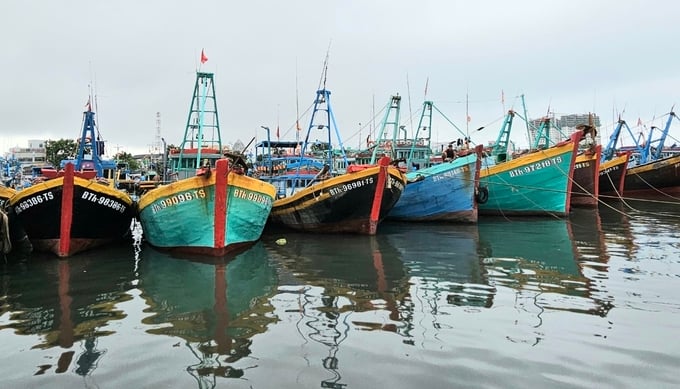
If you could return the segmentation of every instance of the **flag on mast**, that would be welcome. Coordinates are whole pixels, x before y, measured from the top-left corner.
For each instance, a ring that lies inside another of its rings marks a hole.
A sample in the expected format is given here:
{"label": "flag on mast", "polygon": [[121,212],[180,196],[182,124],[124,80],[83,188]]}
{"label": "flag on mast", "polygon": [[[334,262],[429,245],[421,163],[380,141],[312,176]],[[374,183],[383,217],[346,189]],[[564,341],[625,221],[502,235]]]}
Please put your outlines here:
{"label": "flag on mast", "polygon": [[200,58],[201,64],[203,64],[208,61],[208,57],[206,55],[204,51],[204,49],[203,48],[201,52],[201,56]]}
{"label": "flag on mast", "polygon": [[277,141],[280,137],[280,127],[277,125],[276,135],[277,139]]}

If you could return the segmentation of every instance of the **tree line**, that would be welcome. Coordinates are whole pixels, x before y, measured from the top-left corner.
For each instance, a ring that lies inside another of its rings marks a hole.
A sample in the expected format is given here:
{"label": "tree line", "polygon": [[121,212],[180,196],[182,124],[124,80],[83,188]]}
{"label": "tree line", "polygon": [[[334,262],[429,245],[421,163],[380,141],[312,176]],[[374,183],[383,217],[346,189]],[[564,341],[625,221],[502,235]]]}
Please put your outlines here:
{"label": "tree line", "polygon": [[[74,159],[78,152],[78,142],[72,139],[60,139],[58,140],[47,140],[45,144],[46,154],[46,161],[56,168],[60,167],[62,161],[68,159]],[[126,163],[131,170],[136,170],[140,167],[138,162],[134,158],[132,154],[122,151],[113,156],[114,160]]]}

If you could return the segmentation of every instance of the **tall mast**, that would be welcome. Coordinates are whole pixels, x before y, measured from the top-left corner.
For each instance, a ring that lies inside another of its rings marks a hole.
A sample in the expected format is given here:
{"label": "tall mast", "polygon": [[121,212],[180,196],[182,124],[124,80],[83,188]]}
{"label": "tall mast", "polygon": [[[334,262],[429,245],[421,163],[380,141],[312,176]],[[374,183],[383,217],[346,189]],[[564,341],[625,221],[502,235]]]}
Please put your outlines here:
{"label": "tall mast", "polygon": [[201,166],[202,153],[204,148],[216,149],[220,154],[222,149],[221,138],[215,93],[214,78],[214,73],[197,72],[197,76],[182,143],[180,149],[179,162],[179,167],[183,167],[184,153],[185,149],[196,149],[196,158],[193,167],[197,168]]}

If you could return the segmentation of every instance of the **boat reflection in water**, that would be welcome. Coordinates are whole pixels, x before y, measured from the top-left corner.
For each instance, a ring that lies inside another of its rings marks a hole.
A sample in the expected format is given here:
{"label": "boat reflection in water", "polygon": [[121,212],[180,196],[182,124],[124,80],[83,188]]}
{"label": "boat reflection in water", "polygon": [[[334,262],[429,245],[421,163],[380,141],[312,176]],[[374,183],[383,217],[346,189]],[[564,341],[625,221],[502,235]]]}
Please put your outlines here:
{"label": "boat reflection in water", "polygon": [[442,303],[460,306],[468,306],[491,307],[493,299],[493,288],[489,287],[486,274],[478,255],[479,236],[476,224],[424,223],[416,225],[392,223],[387,227],[388,239],[399,251],[409,278],[411,298],[427,301],[434,313]]}
{"label": "boat reflection in water", "polygon": [[[355,235],[314,235],[287,231],[281,234],[266,232],[262,239],[271,258],[275,260],[283,273],[280,280],[279,294],[275,300],[276,315],[284,322],[293,322],[302,338],[302,347],[308,348],[321,347],[318,351],[307,351],[314,354],[326,354],[320,365],[328,374],[321,382],[322,388],[342,388],[348,384],[343,383],[337,355],[341,345],[354,330],[371,331],[385,331],[391,333],[403,333],[404,311],[409,308],[403,305],[408,286],[405,271],[398,252],[386,238],[381,226],[381,233],[375,236]],[[280,237],[285,236],[285,243]]]}
{"label": "boat reflection in water", "polygon": [[250,354],[251,337],[266,330],[268,325],[277,320],[270,314],[271,308],[267,299],[276,291],[277,281],[276,270],[269,261],[263,246],[259,242],[243,252],[231,258],[197,257],[174,257],[148,246],[143,247],[138,265],[140,277],[139,287],[152,315],[145,318],[142,323],[155,327],[146,331],[155,334],[179,337],[185,341],[183,347],[187,347],[197,360],[196,364],[187,367],[187,371],[195,378],[200,388],[215,386],[215,380],[220,377],[239,378],[243,376],[243,369],[231,365]]}
{"label": "boat reflection in water", "polygon": [[[31,350],[44,350],[41,359],[46,362],[38,366],[33,375],[38,376],[71,372],[89,379],[106,350],[97,348],[99,337],[111,335],[115,332],[107,327],[110,322],[124,319],[126,315],[115,305],[133,298],[126,291],[130,289],[135,277],[131,259],[134,255],[132,247],[118,247],[94,254],[85,253],[67,260],[57,260],[44,254],[33,254],[28,263],[16,264],[3,272],[0,293],[4,301],[0,305],[0,317],[5,317],[0,325],[0,330],[13,329],[15,335],[36,336],[39,342],[31,346]],[[27,358],[34,357],[33,353],[16,356]],[[53,350],[60,350],[60,356],[54,357]],[[3,383],[12,386],[11,381]],[[53,381],[45,381],[46,386]]]}
{"label": "boat reflection in water", "polygon": [[491,283],[497,287],[496,299],[501,300],[501,304],[512,304],[517,311],[527,313],[532,317],[530,321],[535,328],[541,326],[545,311],[566,311],[605,317],[613,305],[602,286],[608,271],[606,250],[598,211],[591,209],[574,209],[568,219],[486,219],[479,222],[480,250]]}

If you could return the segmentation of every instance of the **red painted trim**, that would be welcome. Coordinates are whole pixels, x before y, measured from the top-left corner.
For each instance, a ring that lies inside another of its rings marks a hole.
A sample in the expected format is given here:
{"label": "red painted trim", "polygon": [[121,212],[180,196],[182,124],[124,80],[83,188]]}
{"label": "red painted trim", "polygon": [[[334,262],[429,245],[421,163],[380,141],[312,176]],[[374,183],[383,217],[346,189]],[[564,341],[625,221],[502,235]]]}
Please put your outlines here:
{"label": "red painted trim", "polygon": [[71,316],[71,305],[73,298],[69,295],[70,277],[70,265],[68,261],[59,261],[58,266],[58,292],[60,311],[59,338],[58,336],[59,345],[64,348],[69,348],[73,346],[74,340],[74,325]]}
{"label": "red painted trim", "polygon": [[380,168],[377,181],[371,212],[370,217],[369,235],[373,235],[376,234],[378,221],[379,221],[380,212],[384,189],[388,173],[388,166],[390,161],[390,157],[383,157],[377,162]]}
{"label": "red painted trim", "polygon": [[227,334],[227,330],[229,326],[229,314],[227,300],[227,289],[226,268],[226,264],[223,263],[215,265],[214,310],[217,319],[214,331],[214,337],[219,355],[227,355],[230,353],[232,346],[229,336]]}
{"label": "red painted trim", "polygon": [[619,188],[618,195],[622,197],[625,189],[625,178],[627,173],[628,165],[629,160],[632,153],[630,150],[625,152],[626,156],[625,162],[623,163],[622,168],[621,175],[619,183]]}
{"label": "red painted trim", "polygon": [[226,215],[227,203],[228,179],[227,177],[229,172],[228,161],[227,159],[221,159],[216,162],[215,188],[214,205],[214,248],[221,248],[225,246],[225,235],[227,219]]}
{"label": "red painted trim", "polygon": [[[571,137],[571,141],[573,146],[571,156],[571,161],[568,173],[567,182],[566,195],[565,214],[569,214],[570,210],[573,179],[573,175],[575,164],[576,159],[578,152],[579,141],[583,139],[583,131],[578,131],[573,133]],[[561,142],[562,144],[565,142]]]}
{"label": "red painted trim", "polygon": [[596,205],[599,201],[599,175],[601,159],[601,155],[602,147],[601,145],[597,145],[595,151],[596,160],[595,161],[595,168],[593,176],[594,178],[594,182],[593,195],[596,201],[595,200]]}
{"label": "red painted trim", "polygon": [[71,239],[71,229],[73,213],[74,176],[74,165],[68,162],[65,167],[65,173],[63,177],[62,192],[61,213],[60,234],[59,251],[58,256],[64,257],[69,255]]}

